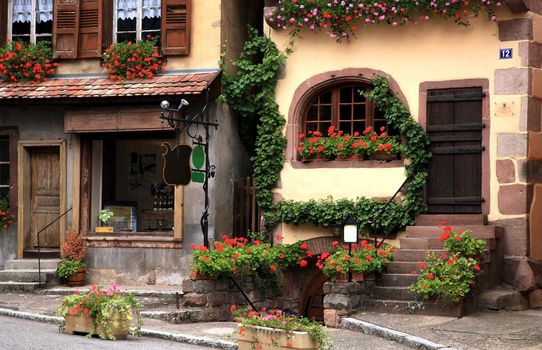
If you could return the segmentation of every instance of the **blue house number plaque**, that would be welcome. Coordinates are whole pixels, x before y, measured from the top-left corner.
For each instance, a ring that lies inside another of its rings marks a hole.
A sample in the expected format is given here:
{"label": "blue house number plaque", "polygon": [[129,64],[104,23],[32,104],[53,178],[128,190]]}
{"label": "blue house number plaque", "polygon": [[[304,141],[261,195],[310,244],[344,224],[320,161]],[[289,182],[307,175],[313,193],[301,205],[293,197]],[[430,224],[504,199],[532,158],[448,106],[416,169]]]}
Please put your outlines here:
{"label": "blue house number plaque", "polygon": [[502,59],[511,59],[513,56],[513,50],[512,48],[508,48],[506,49],[500,49],[500,54],[499,58]]}

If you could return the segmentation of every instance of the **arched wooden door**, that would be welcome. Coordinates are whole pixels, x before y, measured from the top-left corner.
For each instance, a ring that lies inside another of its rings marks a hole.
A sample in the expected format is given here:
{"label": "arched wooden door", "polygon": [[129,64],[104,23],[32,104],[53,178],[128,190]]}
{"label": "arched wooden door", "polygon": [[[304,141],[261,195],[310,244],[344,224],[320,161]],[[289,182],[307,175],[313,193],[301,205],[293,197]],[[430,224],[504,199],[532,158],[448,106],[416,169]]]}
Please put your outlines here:
{"label": "arched wooden door", "polygon": [[317,273],[307,285],[303,292],[301,300],[301,315],[310,319],[318,321],[324,321],[324,312],[323,301],[324,297],[323,288],[323,284],[328,280],[321,271],[317,271]]}

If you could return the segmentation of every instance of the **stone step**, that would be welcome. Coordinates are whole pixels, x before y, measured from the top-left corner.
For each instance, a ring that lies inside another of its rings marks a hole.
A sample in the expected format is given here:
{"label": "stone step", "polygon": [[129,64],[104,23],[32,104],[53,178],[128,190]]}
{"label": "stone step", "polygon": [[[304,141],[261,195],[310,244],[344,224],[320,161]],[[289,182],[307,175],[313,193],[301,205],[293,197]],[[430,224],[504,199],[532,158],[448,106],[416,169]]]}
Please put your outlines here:
{"label": "stone step", "polygon": [[409,287],[392,287],[374,286],[372,289],[372,293],[371,298],[377,300],[403,300],[408,301],[421,300],[422,296],[416,293],[411,291]]}
{"label": "stone step", "polygon": [[487,216],[480,214],[458,214],[454,215],[446,214],[423,214],[416,217],[415,221],[415,225],[420,226],[436,226],[444,222],[451,226],[462,225],[483,225],[487,224]]}
{"label": "stone step", "polygon": [[[38,282],[38,270],[28,269],[29,270],[24,270],[6,270],[0,271],[0,282]],[[41,270],[41,281],[46,281],[54,279],[56,275],[56,269],[50,269],[48,270]]]}
{"label": "stone step", "polygon": [[[58,248],[40,248],[39,253],[39,257],[42,259],[56,259],[60,258],[60,249]],[[28,259],[37,259],[38,257],[38,250],[36,249],[28,249],[23,251],[23,258]]]}
{"label": "stone step", "polygon": [[[38,270],[38,259],[17,259],[15,260],[9,260],[5,262],[5,270],[26,270],[33,269]],[[41,259],[40,263],[41,265],[41,269],[50,270],[55,269],[56,271],[59,261],[60,263],[61,259]]]}
{"label": "stone step", "polygon": [[406,274],[398,274],[386,273],[381,275],[379,279],[376,280],[376,285],[384,287],[407,287],[411,285],[416,282],[420,275]]}
{"label": "stone step", "polygon": [[411,274],[413,271],[415,274],[418,269],[418,264],[424,261],[414,262],[393,261],[388,264],[387,269],[387,273],[398,274]]}
{"label": "stone step", "polygon": [[39,286],[40,285],[36,282],[0,282],[0,291],[5,292],[34,292]]}
{"label": "stone step", "polygon": [[[472,231],[472,236],[480,239],[499,238],[503,236],[504,232],[503,228],[497,226],[489,225],[463,225],[461,226],[454,226],[453,229],[455,231],[463,231],[468,229]],[[408,238],[417,237],[421,237],[438,238],[442,235],[443,231],[442,229],[436,226],[407,226],[405,229]]]}
{"label": "stone step", "polygon": [[[400,239],[400,249],[443,249],[443,245],[442,241],[438,238],[420,237],[406,237]],[[489,238],[485,239],[487,243],[487,247],[492,250],[496,249],[496,238]]]}
{"label": "stone step", "polygon": [[397,249],[394,253],[394,261],[413,262],[424,261],[426,254],[431,253],[435,253],[439,256],[446,252],[443,250],[438,250],[416,249]]}
{"label": "stone step", "polygon": [[397,300],[381,300],[369,299],[364,301],[364,311],[373,312],[399,314],[411,314],[435,316],[462,317],[475,310],[477,305],[467,304],[438,304],[426,301],[426,302]]}

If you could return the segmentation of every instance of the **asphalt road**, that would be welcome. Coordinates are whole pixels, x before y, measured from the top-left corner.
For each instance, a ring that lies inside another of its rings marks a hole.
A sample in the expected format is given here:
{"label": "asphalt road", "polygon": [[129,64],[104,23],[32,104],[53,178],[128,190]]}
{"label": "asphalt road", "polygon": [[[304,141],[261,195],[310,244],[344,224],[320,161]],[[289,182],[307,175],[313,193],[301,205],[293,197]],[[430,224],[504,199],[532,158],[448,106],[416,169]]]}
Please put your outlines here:
{"label": "asphalt road", "polygon": [[89,338],[79,335],[71,335],[59,333],[57,325],[7,317],[0,317],[0,350],[47,350],[51,349],[60,350],[86,349],[99,350],[113,349],[118,350],[132,350],[135,348],[143,350],[167,349],[196,350],[210,349],[210,348],[150,338],[129,336],[127,340],[108,341],[97,338]]}

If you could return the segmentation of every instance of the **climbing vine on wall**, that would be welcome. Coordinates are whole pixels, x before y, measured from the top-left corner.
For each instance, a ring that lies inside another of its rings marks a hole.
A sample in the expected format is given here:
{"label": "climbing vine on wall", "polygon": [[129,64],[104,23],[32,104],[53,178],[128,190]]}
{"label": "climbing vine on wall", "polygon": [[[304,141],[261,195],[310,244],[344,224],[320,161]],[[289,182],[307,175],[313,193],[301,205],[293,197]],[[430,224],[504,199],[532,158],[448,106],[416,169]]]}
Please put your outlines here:
{"label": "climbing vine on wall", "polygon": [[[387,79],[376,76],[373,81],[373,89],[366,97],[372,99],[379,110],[384,112],[385,119],[394,128],[399,130],[405,141],[404,156],[407,160],[405,170],[408,179],[402,200],[392,202],[379,219],[375,216],[386,203],[361,196],[355,200],[329,198],[316,200],[302,201],[286,200],[273,204],[273,190],[276,186],[284,163],[284,150],[286,142],[282,132],[285,121],[275,100],[275,89],[280,67],[286,58],[269,38],[258,36],[253,30],[250,39],[245,45],[244,50],[239,59],[233,63],[239,69],[234,75],[226,75],[224,81],[223,98],[235,112],[241,115],[241,119],[257,118],[258,122],[253,162],[258,204],[265,212],[267,225],[274,225],[280,222],[295,224],[308,223],[324,227],[339,225],[351,214],[359,224],[373,222],[373,227],[380,232],[387,232],[397,225],[401,227],[412,223],[413,219],[425,209],[423,190],[427,174],[427,162],[430,157],[428,136],[412,117],[401,101],[390,92]],[[254,58],[259,55],[262,59],[255,63]]]}

